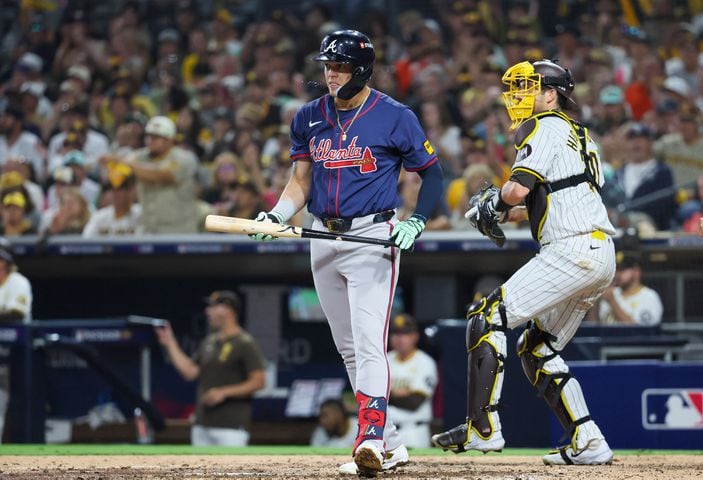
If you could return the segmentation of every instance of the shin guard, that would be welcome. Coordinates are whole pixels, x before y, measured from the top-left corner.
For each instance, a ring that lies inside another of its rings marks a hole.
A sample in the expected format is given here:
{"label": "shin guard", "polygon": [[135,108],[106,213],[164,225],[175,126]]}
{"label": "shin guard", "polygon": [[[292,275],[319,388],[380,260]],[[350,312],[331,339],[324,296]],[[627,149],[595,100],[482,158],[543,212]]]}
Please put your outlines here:
{"label": "shin guard", "polygon": [[507,326],[507,320],[502,300],[502,289],[498,288],[489,295],[470,306],[467,315],[468,322],[466,336],[466,342],[468,353],[467,412],[467,424],[470,434],[472,429],[481,439],[488,439],[501,428],[498,411],[503,379],[503,366],[507,352],[505,333]]}
{"label": "shin guard", "polygon": [[602,438],[602,434],[591,418],[579,383],[569,372],[568,367],[558,353],[551,346],[552,335],[540,329],[536,322],[530,322],[518,341],[518,353],[526,376],[537,389],[539,397],[542,396],[565,430],[564,438],[569,438],[574,451],[579,451],[586,447],[589,441],[594,438]]}

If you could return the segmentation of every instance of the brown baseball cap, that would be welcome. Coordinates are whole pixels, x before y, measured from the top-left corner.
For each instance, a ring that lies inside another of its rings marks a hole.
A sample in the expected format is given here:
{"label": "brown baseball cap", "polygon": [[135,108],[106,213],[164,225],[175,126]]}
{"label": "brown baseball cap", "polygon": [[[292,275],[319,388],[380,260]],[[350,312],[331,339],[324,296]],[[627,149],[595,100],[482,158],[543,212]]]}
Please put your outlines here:
{"label": "brown baseball cap", "polygon": [[222,304],[226,305],[236,312],[239,312],[241,307],[241,301],[239,295],[232,291],[228,290],[218,290],[212,292],[209,296],[205,298],[206,303],[211,306]]}
{"label": "brown baseball cap", "polygon": [[402,313],[397,315],[392,319],[391,326],[391,334],[402,333],[412,333],[418,331],[418,327],[417,322],[414,317],[406,313]]}

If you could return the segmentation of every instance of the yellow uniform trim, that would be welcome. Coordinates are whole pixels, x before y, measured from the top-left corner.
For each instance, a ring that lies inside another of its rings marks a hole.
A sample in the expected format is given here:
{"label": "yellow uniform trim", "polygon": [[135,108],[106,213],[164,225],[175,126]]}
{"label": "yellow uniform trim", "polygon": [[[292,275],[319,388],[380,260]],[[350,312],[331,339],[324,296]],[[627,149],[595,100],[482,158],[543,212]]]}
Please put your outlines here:
{"label": "yellow uniform trim", "polygon": [[592,232],[591,237],[595,239],[602,240],[606,240],[606,235],[604,232],[597,230]]}
{"label": "yellow uniform trim", "polygon": [[537,172],[533,170],[526,167],[514,167],[512,170],[513,173],[518,172],[522,172],[527,173],[537,178],[539,182],[544,182],[544,177]]}

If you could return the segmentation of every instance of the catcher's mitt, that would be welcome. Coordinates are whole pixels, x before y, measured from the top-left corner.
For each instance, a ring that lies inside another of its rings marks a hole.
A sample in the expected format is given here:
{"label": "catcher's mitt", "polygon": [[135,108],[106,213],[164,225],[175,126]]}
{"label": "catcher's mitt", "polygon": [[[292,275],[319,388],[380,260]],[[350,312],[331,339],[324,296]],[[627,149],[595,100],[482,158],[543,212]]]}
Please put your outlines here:
{"label": "catcher's mitt", "polygon": [[499,212],[495,209],[500,191],[495,185],[488,185],[482,189],[476,194],[470,198],[469,202],[470,210],[464,215],[476,229],[491,240],[499,247],[503,246],[506,238],[504,233],[498,224],[503,218],[506,212]]}

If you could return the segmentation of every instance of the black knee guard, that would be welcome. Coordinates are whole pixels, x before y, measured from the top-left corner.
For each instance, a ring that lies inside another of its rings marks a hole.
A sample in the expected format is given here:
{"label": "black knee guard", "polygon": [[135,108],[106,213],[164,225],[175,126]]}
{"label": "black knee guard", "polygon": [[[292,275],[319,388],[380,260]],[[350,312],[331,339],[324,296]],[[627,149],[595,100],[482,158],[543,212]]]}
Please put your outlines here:
{"label": "black knee guard", "polygon": [[[562,396],[562,391],[572,377],[568,371],[552,371],[544,366],[549,361],[555,359],[560,355],[554,350],[551,344],[555,337],[539,328],[536,322],[529,322],[527,327],[518,340],[517,347],[517,353],[520,359],[525,374],[533,386],[537,387],[538,395],[542,397],[555,414],[566,432],[565,436],[571,437],[576,427],[590,420],[590,416],[586,415],[579,418],[573,418],[567,403]],[[537,351],[544,345],[549,353],[545,355]]]}
{"label": "black knee guard", "polygon": [[466,343],[468,354],[467,409],[467,420],[481,437],[488,438],[500,427],[497,414],[493,413],[498,409],[502,383],[503,364],[505,360],[506,350],[504,333],[507,327],[507,321],[502,299],[502,289],[498,288],[489,295],[471,305],[467,313]]}
{"label": "black knee guard", "polygon": [[[478,345],[482,338],[497,330],[503,332],[507,331],[507,318],[503,301],[502,289],[500,286],[488,295],[470,305],[467,311],[466,345],[469,352]],[[496,309],[499,314],[497,318],[495,317]]]}

